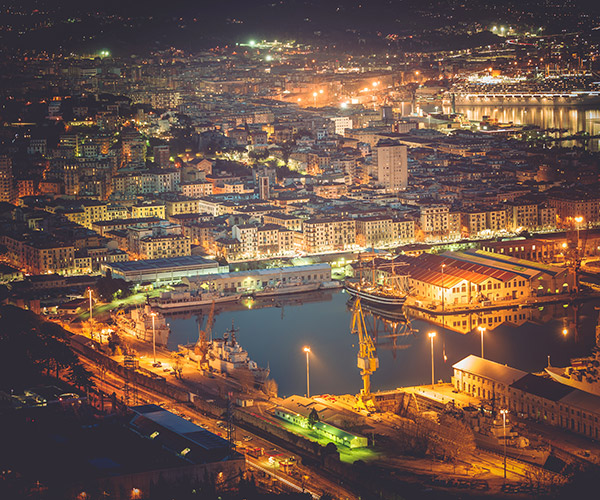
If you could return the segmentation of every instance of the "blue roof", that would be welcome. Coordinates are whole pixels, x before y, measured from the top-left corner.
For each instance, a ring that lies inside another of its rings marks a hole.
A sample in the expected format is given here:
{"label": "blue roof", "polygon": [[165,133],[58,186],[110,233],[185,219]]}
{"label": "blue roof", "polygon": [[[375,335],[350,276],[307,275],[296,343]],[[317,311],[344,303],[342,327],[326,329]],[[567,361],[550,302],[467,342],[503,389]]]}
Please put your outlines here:
{"label": "blue roof", "polygon": [[132,407],[131,410],[160,426],[183,437],[189,441],[207,450],[215,450],[228,448],[229,444],[228,441],[205,429],[158,406],[150,404]]}

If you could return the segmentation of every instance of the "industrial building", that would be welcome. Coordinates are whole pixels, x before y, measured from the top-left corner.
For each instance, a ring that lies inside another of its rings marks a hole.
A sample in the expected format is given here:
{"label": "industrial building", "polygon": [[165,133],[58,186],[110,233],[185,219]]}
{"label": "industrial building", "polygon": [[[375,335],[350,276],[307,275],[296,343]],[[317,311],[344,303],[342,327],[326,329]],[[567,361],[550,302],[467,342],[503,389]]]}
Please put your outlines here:
{"label": "industrial building", "polygon": [[520,370],[472,355],[453,365],[454,373],[452,384],[457,391],[471,395],[489,403],[496,409],[506,408],[517,415],[535,420],[596,439],[600,437],[600,396],[583,391],[560,383],[549,378],[524,372]]}
{"label": "industrial building", "polygon": [[221,273],[228,270],[228,267],[219,266],[218,262],[198,256],[184,256],[180,257],[122,262],[108,263],[102,265],[102,271],[105,275],[109,270],[114,278],[121,278],[129,282],[144,283],[170,284],[180,282],[183,278],[187,278],[202,275],[213,275],[217,273]]}
{"label": "industrial building", "polygon": [[312,430],[335,443],[341,445],[351,448],[360,448],[368,446],[368,440],[366,437],[343,430],[339,426],[346,417],[325,405],[311,399],[300,396],[291,396],[275,407],[274,413],[277,417],[301,427],[305,428],[309,428],[309,417],[312,413],[315,421],[312,425]]}
{"label": "industrial building", "polygon": [[479,303],[498,304],[519,301],[534,297],[568,294],[575,290],[574,274],[564,267],[557,267],[495,253],[478,250],[469,250],[461,252],[453,252],[449,251],[439,255],[424,253],[416,257],[403,256],[396,259],[394,271],[388,264],[378,274],[400,273],[408,275],[408,284],[415,299],[429,305],[437,306],[443,304],[448,307]]}
{"label": "industrial building", "polygon": [[189,276],[182,279],[183,283],[188,285],[191,290],[210,287],[208,288],[221,292],[251,292],[255,290],[261,290],[269,286],[275,287],[282,291],[293,286],[298,292],[297,288],[302,287],[317,289],[322,283],[331,281],[331,266],[326,263],[319,264],[254,270],[224,273]]}

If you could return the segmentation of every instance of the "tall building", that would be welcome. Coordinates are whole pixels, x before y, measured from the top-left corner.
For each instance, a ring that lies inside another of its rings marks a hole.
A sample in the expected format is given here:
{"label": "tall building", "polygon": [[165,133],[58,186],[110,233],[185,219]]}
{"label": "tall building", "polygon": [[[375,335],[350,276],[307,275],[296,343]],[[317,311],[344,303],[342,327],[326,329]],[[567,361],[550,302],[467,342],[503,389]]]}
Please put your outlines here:
{"label": "tall building", "polygon": [[259,193],[260,199],[266,200],[270,198],[269,179],[269,178],[265,176],[266,177],[260,177],[259,180]]}
{"label": "tall building", "polygon": [[0,202],[7,202],[12,203],[14,196],[13,184],[12,161],[10,157],[6,156],[0,156]]}
{"label": "tall building", "polygon": [[168,145],[157,145],[159,146],[154,146],[153,150],[154,162],[161,168],[165,168],[169,167],[170,161],[170,149]]}
{"label": "tall building", "polygon": [[407,147],[398,143],[397,141],[389,140],[380,140],[374,148],[373,155],[373,160],[379,184],[389,191],[397,191],[406,189],[408,182],[407,153]]}

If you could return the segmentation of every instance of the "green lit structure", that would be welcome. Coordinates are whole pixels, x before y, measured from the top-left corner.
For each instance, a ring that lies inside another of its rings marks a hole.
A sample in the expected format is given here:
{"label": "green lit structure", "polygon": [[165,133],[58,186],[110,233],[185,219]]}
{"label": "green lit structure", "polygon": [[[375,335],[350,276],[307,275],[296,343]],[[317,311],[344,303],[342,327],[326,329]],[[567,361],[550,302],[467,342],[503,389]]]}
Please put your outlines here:
{"label": "green lit structure", "polygon": [[342,420],[341,416],[330,408],[322,404],[311,399],[299,396],[293,396],[284,400],[282,404],[277,406],[274,411],[275,416],[281,419],[305,429],[310,429],[322,437],[327,439],[336,444],[348,447],[352,449],[357,448],[363,448],[368,446],[368,440],[366,437],[346,431],[328,422],[337,419]]}

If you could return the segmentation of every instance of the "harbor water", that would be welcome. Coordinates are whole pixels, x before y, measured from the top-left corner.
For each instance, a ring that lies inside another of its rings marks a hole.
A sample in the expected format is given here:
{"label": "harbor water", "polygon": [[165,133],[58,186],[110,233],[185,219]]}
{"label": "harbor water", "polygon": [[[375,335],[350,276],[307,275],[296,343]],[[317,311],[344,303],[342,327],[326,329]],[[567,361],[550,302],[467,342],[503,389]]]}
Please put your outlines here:
{"label": "harbor water", "polygon": [[[592,108],[568,106],[556,106],[544,105],[540,106],[524,105],[478,105],[474,106],[462,105],[456,105],[456,112],[464,114],[470,121],[482,121],[485,116],[496,119],[501,123],[512,123],[517,126],[526,125],[533,125],[543,129],[565,129],[564,136],[568,136],[580,132],[586,132],[593,136],[600,135],[600,109]],[[588,149],[594,151],[600,151],[600,139],[595,138],[589,140]],[[582,146],[572,141],[564,141],[560,144],[565,147],[571,147],[575,145]],[[444,107],[445,112],[451,112],[450,107]]]}
{"label": "harbor water", "polygon": [[[341,290],[302,294],[257,302],[245,300],[238,304],[217,307],[212,336],[219,337],[234,323],[238,330],[237,339],[259,366],[270,367],[271,377],[277,382],[280,396],[306,393],[306,360],[303,346],[310,345],[310,394],[357,394],[362,384],[357,366],[358,338],[350,333],[351,314],[349,295]],[[595,327],[599,317],[593,302],[578,305],[560,304],[524,310],[517,322],[503,322],[504,318],[516,316],[497,311],[484,335],[484,358],[527,371],[541,371],[547,365],[548,355],[553,366],[563,366],[569,363],[570,358],[589,354],[595,342]],[[430,331],[437,331],[434,343],[435,380],[450,381],[453,364],[470,354],[481,355],[480,333],[476,329],[467,333],[442,327],[458,323],[448,316],[438,324],[419,318],[410,319],[409,329],[404,324],[385,321],[377,315],[367,314],[366,319],[369,331],[377,333],[376,341],[380,367],[372,377],[373,391],[431,383]],[[191,312],[177,313],[166,317],[172,329],[167,347],[176,351],[178,345],[197,341],[198,335],[198,317],[203,325],[208,312],[206,308]]]}

